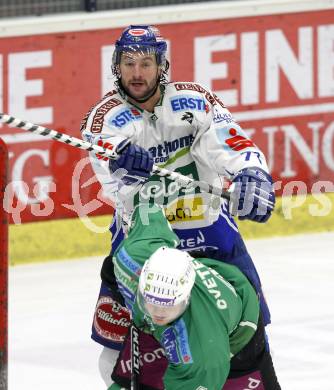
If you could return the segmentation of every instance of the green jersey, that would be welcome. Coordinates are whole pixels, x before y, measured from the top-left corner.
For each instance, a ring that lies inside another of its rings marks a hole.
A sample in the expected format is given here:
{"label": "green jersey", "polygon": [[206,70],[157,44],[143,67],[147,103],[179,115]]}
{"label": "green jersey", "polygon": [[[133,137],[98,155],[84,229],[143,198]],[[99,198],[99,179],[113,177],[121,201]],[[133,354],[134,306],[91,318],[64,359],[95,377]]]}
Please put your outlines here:
{"label": "green jersey", "polygon": [[140,272],[145,261],[161,246],[176,247],[180,241],[173,232],[161,209],[156,206],[149,207],[146,205],[136,208],[133,217],[133,223],[128,236],[117,250],[114,257],[115,273],[120,290],[125,299],[127,305],[131,310],[135,324],[142,330],[152,334],[164,349],[169,364],[164,376],[165,390],[194,390],[199,389],[218,390],[222,388],[228,375],[230,366],[230,358],[241,350],[249,341],[256,331],[259,313],[259,305],[257,295],[245,276],[234,266],[228,265],[218,261],[205,258],[193,260],[196,272],[196,279],[192,291],[189,305],[184,313],[176,320],[165,326],[159,326],[153,323],[147,314],[142,311],[136,299],[136,293]]}

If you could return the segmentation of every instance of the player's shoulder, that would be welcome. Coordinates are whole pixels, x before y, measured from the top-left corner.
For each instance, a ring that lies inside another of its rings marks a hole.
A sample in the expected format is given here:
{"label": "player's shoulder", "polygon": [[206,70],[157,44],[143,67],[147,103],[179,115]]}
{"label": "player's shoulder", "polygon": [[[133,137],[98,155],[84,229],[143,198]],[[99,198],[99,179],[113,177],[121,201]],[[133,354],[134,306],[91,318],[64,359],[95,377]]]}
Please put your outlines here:
{"label": "player's shoulder", "polygon": [[97,103],[93,105],[84,117],[81,123],[81,132],[85,130],[90,131],[93,133],[100,133],[104,122],[106,117],[113,115],[117,111],[126,105],[125,101],[123,100],[121,96],[116,90],[112,90],[102,97]]}
{"label": "player's shoulder", "polygon": [[176,94],[195,94],[202,95],[206,93],[211,93],[208,89],[198,83],[186,81],[177,81],[175,82],[171,82],[167,84],[166,89],[167,93]]}
{"label": "player's shoulder", "polygon": [[213,106],[217,105],[217,104],[225,108],[225,106],[222,101],[218,98],[216,94],[206,87],[198,83],[192,82],[178,81],[176,82],[171,82],[167,84],[166,89],[166,95],[171,98],[176,97],[174,98],[187,97],[193,97],[203,99],[209,103]]}

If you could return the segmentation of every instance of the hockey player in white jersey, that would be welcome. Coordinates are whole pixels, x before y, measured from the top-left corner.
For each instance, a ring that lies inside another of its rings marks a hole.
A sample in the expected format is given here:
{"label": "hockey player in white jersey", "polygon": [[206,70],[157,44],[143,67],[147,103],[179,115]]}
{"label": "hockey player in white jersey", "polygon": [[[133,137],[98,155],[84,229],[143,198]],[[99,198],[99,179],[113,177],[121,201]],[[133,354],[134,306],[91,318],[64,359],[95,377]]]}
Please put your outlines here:
{"label": "hockey player in white jersey", "polygon": [[[116,149],[121,156],[114,162],[91,154],[92,166],[106,193],[113,200],[115,211],[112,228],[113,241],[111,253],[105,260],[101,271],[102,285],[94,319],[92,338],[106,347],[119,350],[127,330],[129,319],[129,315],[123,304],[115,278],[123,278],[113,266],[112,254],[124,237],[128,216],[138,201],[153,201],[164,206],[166,216],[173,229],[180,239],[179,249],[189,251],[235,265],[248,277],[259,295],[262,314],[265,324],[270,323],[270,314],[262,293],[260,280],[251,258],[246,249],[232,215],[258,222],[266,222],[270,216],[275,202],[272,180],[263,154],[247,136],[218,97],[203,86],[192,82],[167,82],[169,64],[166,58],[167,44],[154,26],[139,26],[127,27],[116,42],[113,58],[112,69],[116,79],[115,88],[91,109],[84,119],[82,125],[83,138],[97,145]],[[150,175],[153,164],[220,187],[228,180],[232,183],[233,190],[230,202],[202,192],[197,188],[183,190],[168,179]],[[110,374],[104,363],[112,360],[110,350],[105,349],[101,358],[101,370]]]}

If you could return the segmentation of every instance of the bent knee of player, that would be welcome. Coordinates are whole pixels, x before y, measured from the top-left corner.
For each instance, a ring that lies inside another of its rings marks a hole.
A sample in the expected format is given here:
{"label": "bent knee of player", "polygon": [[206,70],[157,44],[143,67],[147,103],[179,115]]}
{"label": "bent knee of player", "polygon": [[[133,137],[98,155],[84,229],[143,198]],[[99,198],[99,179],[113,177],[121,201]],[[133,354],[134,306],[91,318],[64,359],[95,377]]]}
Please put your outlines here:
{"label": "bent knee of player", "polygon": [[118,358],[119,352],[119,351],[104,347],[100,355],[98,364],[99,368],[100,374],[107,387],[111,386],[114,382],[111,377],[114,367],[116,364]]}

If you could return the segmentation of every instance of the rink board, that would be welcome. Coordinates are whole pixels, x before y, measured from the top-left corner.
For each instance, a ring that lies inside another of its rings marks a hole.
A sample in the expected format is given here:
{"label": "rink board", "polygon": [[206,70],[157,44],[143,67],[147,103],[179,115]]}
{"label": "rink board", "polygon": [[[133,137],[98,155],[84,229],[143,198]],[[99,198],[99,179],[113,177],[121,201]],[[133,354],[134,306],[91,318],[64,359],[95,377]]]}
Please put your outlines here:
{"label": "rink board", "polygon": [[[328,0],[319,2],[299,1],[234,2],[191,5],[173,8],[173,15],[168,7],[96,13],[92,15],[78,14],[56,17],[9,20],[0,23],[0,110],[17,116],[80,137],[80,120],[91,106],[107,91],[113,87],[110,68],[113,43],[126,24],[148,22],[157,24],[163,36],[168,40],[172,79],[201,82],[220,96],[236,118],[265,153],[279,193],[291,192],[291,182],[295,183],[297,190],[303,192],[333,191],[334,153],[333,97],[334,93],[334,3]],[[111,206],[100,190],[97,181],[84,185],[93,175],[85,153],[53,141],[45,141],[42,137],[1,126],[0,135],[8,143],[10,152],[10,175],[15,184],[8,189],[10,220],[15,223],[88,215],[110,214]]]}

